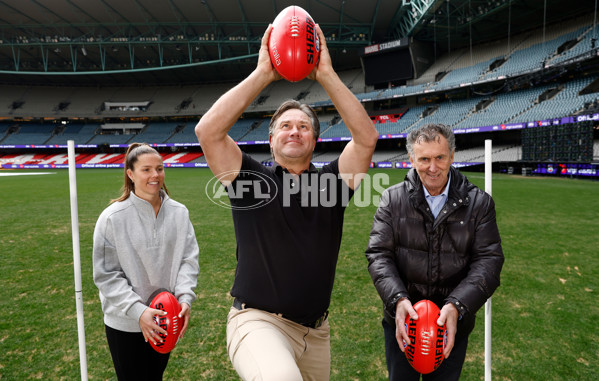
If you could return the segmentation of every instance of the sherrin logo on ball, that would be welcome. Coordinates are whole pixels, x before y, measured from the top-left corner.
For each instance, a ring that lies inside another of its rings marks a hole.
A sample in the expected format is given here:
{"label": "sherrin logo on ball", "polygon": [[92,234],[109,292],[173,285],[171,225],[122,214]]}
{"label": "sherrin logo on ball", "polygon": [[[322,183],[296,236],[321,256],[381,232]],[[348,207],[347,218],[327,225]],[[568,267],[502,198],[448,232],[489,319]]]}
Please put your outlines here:
{"label": "sherrin logo on ball", "polygon": [[413,306],[418,315],[418,319],[414,320],[407,316],[405,322],[405,327],[411,343],[405,347],[405,354],[410,365],[418,372],[422,374],[427,374],[432,372],[438,368],[444,359],[443,352],[446,342],[446,330],[445,326],[441,327],[437,325],[437,321],[440,315],[440,310],[431,300],[421,300]]}
{"label": "sherrin logo on ball", "polygon": [[154,316],[154,321],[162,328],[167,331],[167,335],[159,335],[163,341],[157,341],[155,345],[151,339],[149,342],[153,349],[160,353],[165,354],[173,350],[179,339],[183,323],[179,317],[179,313],[181,312],[181,307],[178,301],[173,294],[168,291],[162,289],[157,291],[150,297],[151,301],[149,307],[167,312],[167,315],[158,315]]}
{"label": "sherrin logo on ball", "polygon": [[302,8],[298,6],[289,6],[280,12],[274,20],[269,40],[269,53],[273,66],[282,77],[289,81],[293,82],[300,81],[310,74],[319,59],[320,45],[319,37],[315,29],[315,23],[311,16]]}

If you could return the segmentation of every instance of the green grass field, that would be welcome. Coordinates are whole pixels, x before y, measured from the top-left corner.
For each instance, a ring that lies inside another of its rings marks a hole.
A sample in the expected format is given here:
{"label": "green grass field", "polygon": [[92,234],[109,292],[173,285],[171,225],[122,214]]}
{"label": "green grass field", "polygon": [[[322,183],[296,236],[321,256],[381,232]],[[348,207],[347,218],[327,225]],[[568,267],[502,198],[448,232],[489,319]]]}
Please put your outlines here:
{"label": "green grass field", "polygon": [[[502,284],[493,297],[493,380],[596,380],[599,373],[599,297],[599,181],[513,176],[494,174],[493,191],[506,260],[502,274]],[[0,313],[0,379],[13,380],[39,379],[50,380],[76,380],[80,375],[76,317],[68,174],[67,170],[58,170],[46,175],[0,177],[1,202],[0,215]],[[225,350],[225,321],[232,300],[229,294],[235,267],[235,243],[230,211],[215,205],[205,196],[204,187],[212,176],[208,169],[167,169],[166,181],[173,198],[189,207],[200,247],[200,275],[197,301],[192,308],[192,320],[188,333],[172,354],[164,379],[175,380],[237,380]],[[381,303],[370,279],[364,254],[376,206],[358,207],[352,204],[346,212],[344,235],[330,310],[332,353],[332,380],[384,380],[386,376],[381,319]],[[77,170],[82,273],[88,371],[90,380],[115,379],[106,340],[98,295],[92,279],[92,234],[96,219],[110,199],[118,196],[123,176],[121,170]],[[480,310],[462,375],[462,380],[482,380],[484,375],[484,313]],[[402,170],[387,170],[392,184],[401,181],[406,172]],[[483,173],[466,173],[472,182],[484,188]]]}

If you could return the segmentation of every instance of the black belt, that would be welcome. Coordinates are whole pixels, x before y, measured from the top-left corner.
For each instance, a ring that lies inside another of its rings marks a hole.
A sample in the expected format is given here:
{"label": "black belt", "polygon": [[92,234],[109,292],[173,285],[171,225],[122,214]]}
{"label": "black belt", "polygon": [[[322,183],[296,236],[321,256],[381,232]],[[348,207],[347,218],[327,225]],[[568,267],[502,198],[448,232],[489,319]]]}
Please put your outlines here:
{"label": "black belt", "polygon": [[[322,316],[315,320],[311,322],[300,322],[283,314],[267,311],[265,312],[274,313],[286,319],[294,322],[303,326],[314,329],[320,327],[328,317],[328,310]],[[233,307],[239,310],[242,310],[248,308],[255,308],[250,306],[249,306],[241,301],[236,297],[233,302]]]}

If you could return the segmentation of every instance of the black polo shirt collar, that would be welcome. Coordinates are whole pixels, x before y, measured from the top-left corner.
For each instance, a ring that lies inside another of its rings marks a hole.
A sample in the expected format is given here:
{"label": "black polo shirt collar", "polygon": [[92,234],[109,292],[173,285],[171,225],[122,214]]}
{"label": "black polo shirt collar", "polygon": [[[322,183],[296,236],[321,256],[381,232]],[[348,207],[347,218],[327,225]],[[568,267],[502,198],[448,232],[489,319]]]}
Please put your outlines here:
{"label": "black polo shirt collar", "polygon": [[[275,161],[273,161],[273,167],[272,167],[275,174],[280,177],[281,176],[285,173],[291,173],[284,167],[283,167]],[[310,162],[310,165],[308,169],[303,171],[302,173],[314,173],[318,172],[317,168]]]}

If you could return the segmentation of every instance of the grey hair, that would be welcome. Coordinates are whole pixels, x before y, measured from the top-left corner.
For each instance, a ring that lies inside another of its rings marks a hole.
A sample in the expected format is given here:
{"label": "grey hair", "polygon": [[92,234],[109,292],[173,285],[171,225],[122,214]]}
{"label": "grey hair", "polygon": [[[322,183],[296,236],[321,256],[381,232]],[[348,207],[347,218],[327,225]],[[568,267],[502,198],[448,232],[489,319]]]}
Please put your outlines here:
{"label": "grey hair", "polygon": [[409,154],[412,158],[414,156],[413,149],[414,144],[426,142],[439,141],[441,135],[448,141],[450,153],[455,152],[455,136],[451,127],[441,124],[428,124],[411,131],[408,135],[406,141],[406,147]]}

